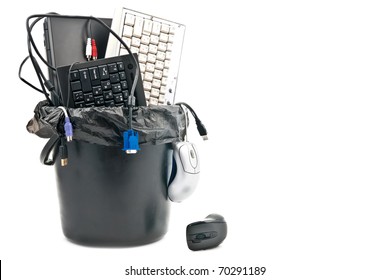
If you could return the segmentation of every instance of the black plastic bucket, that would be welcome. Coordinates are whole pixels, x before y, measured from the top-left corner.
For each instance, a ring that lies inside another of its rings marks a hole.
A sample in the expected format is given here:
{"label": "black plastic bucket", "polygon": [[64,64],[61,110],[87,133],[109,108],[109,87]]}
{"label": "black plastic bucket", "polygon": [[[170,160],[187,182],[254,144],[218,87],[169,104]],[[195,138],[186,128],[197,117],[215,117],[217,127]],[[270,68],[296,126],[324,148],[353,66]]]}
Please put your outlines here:
{"label": "black plastic bucket", "polygon": [[68,144],[69,164],[62,168],[58,159],[56,163],[57,182],[60,205],[62,228],[65,236],[73,242],[87,245],[130,246],[146,244],[161,239],[167,231],[170,207],[167,194],[168,166],[170,162],[170,144],[154,145],[143,145],[137,154],[129,155],[124,152],[118,147],[109,147],[73,141]]}

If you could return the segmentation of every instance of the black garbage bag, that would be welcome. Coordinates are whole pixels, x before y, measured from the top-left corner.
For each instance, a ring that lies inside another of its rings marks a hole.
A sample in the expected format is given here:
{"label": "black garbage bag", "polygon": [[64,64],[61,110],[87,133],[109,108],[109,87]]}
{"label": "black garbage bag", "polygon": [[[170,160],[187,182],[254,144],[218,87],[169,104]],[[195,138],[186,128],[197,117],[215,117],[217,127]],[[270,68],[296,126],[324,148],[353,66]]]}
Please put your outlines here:
{"label": "black garbage bag", "polygon": [[[128,129],[128,108],[118,107],[93,107],[91,108],[68,108],[69,116],[73,125],[73,138],[88,143],[106,146],[122,146],[123,142],[122,133]],[[156,145],[170,143],[183,140],[185,133],[185,118],[184,113],[180,106],[170,105],[162,106],[164,105],[154,106],[146,106],[134,107],[132,115],[132,123],[133,129],[139,133],[139,144],[152,144]],[[32,133],[42,138],[49,138],[55,135],[63,136],[64,115],[63,111],[57,107],[49,105],[48,101],[41,101],[37,105],[34,111],[34,117],[27,123],[27,130]]]}

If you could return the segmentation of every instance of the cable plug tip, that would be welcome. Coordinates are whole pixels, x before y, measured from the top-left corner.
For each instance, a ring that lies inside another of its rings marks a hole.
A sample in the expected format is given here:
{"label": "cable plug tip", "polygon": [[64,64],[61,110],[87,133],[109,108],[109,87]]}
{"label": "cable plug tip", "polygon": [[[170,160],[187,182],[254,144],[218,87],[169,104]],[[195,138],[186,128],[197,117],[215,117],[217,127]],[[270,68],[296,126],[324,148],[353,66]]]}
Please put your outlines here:
{"label": "cable plug tip", "polygon": [[85,52],[86,57],[88,61],[91,59],[92,55],[92,45],[91,38],[87,38],[87,40]]}
{"label": "cable plug tip", "polygon": [[65,117],[65,122],[64,126],[65,134],[66,137],[68,142],[72,141],[73,131],[73,127],[69,117]]}
{"label": "cable plug tip", "polygon": [[68,159],[66,158],[62,159],[61,160],[61,165],[62,167],[67,166],[68,162]]}
{"label": "cable plug tip", "polygon": [[202,137],[204,141],[208,140],[208,135],[203,135]]}
{"label": "cable plug tip", "polygon": [[139,145],[139,137],[138,132],[137,132],[133,130],[128,130],[123,133],[123,149],[121,149],[127,153],[125,154],[134,154],[138,151],[140,150]]}

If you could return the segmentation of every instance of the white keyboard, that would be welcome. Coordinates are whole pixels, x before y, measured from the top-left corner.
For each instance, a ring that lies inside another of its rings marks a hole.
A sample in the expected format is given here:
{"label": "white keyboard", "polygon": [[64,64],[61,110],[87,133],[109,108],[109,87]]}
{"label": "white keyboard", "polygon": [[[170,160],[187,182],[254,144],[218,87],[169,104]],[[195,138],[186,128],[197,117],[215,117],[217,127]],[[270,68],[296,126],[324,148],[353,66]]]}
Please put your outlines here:
{"label": "white keyboard", "polygon": [[[162,19],[124,8],[116,9],[111,28],[120,36],[130,49],[132,53],[137,53],[145,92],[145,96],[148,104],[158,105],[159,104],[174,104],[174,100],[177,82],[180,61],[185,29],[184,25]],[[120,43],[113,35],[110,35],[105,56],[106,58],[121,55],[128,54],[127,50]]]}

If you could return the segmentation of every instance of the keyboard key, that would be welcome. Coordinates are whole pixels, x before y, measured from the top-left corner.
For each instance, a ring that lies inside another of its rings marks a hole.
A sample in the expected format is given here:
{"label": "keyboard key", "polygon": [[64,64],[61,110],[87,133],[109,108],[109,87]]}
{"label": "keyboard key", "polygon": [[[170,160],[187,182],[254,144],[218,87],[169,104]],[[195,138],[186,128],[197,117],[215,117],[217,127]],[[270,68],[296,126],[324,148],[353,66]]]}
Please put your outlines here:
{"label": "keyboard key", "polygon": [[125,72],[119,72],[119,76],[120,80],[126,80],[126,76]]}
{"label": "keyboard key", "polygon": [[155,88],[159,89],[161,86],[161,80],[155,79],[153,79],[152,83],[152,87]]}
{"label": "keyboard key", "polygon": [[[133,33],[133,28],[131,26],[125,25],[124,24],[123,31],[123,36],[126,37],[131,38]],[[127,42],[126,43],[127,45]]]}
{"label": "keyboard key", "polygon": [[142,17],[135,16],[135,21],[133,31],[133,36],[136,37],[140,38],[142,34],[143,26],[143,21],[144,21]]}
{"label": "keyboard key", "polygon": [[112,91],[114,94],[117,93],[121,92],[122,88],[121,90],[121,84],[119,83],[117,84],[113,84],[112,87]]}
{"label": "keyboard key", "polygon": [[162,104],[164,104],[165,100],[165,96],[166,95],[160,94],[158,102]]}
{"label": "keyboard key", "polygon": [[139,63],[140,72],[142,73],[145,72],[146,65],[143,63]]}
{"label": "keyboard key", "polygon": [[160,94],[166,94],[167,93],[167,89],[166,86],[161,86],[160,90]]}
{"label": "keyboard key", "polygon": [[70,77],[71,81],[79,80],[80,78],[79,73],[76,69],[75,71],[71,71],[70,73]]}
{"label": "keyboard key", "polygon": [[93,95],[97,96],[102,94],[102,90],[101,86],[97,86],[92,88]]}
{"label": "keyboard key", "polygon": [[159,39],[159,41],[166,43],[168,42],[168,35],[167,34],[161,33]]}
{"label": "keyboard key", "polygon": [[132,44],[130,44],[134,47],[140,47],[141,43],[141,42],[140,38],[133,37],[132,40]]}
{"label": "keyboard key", "polygon": [[113,94],[111,90],[107,91],[104,91],[103,94],[105,100],[108,100],[113,98]]}
{"label": "keyboard key", "polygon": [[158,105],[158,99],[151,97],[150,96],[149,103],[149,104],[154,105]]}
{"label": "keyboard key", "polygon": [[128,99],[129,95],[129,91],[127,90],[123,90],[122,93],[124,99]]}
{"label": "keyboard key", "polygon": [[167,77],[162,77],[161,81],[161,85],[164,86],[168,85],[167,84]]}
{"label": "keyboard key", "polygon": [[152,29],[151,33],[154,35],[159,35],[160,33],[161,27],[161,23],[155,21],[154,20]]}
{"label": "keyboard key", "polygon": [[144,20],[143,29],[143,33],[149,34],[151,33],[153,24],[151,20],[146,19]]}
{"label": "keyboard key", "polygon": [[114,99],[115,103],[122,103],[123,101],[123,97],[121,93],[119,94],[114,94]]}
{"label": "keyboard key", "polygon": [[97,68],[98,67],[92,67],[94,68],[89,68],[89,70],[90,76],[92,81],[100,79],[99,72]]}
{"label": "keyboard key", "polygon": [[156,45],[158,45],[159,41],[160,40],[158,36],[152,35],[150,37],[150,43]]}
{"label": "keyboard key", "polygon": [[110,63],[112,64],[108,64],[108,67],[109,73],[114,73],[118,72],[118,68],[116,63]]}
{"label": "keyboard key", "polygon": [[170,28],[169,25],[165,24],[162,24],[161,27],[161,32],[165,33],[169,33]]}
{"label": "keyboard key", "polygon": [[139,53],[139,48],[135,47],[131,47],[130,49],[132,53],[137,54]]}
{"label": "keyboard key", "polygon": [[101,85],[103,90],[106,90],[111,89],[111,84],[109,80],[105,81],[102,81]]}
{"label": "keyboard key", "polygon": [[73,81],[75,82],[71,82],[71,85],[72,91],[77,91],[81,90],[81,82],[79,81]]}
{"label": "keyboard key", "polygon": [[109,68],[105,65],[101,66],[98,66],[99,71],[101,79],[104,80],[109,78],[108,69]]}
{"label": "keyboard key", "polygon": [[169,43],[173,43],[174,39],[174,35],[169,35],[168,37],[168,41]]}
{"label": "keyboard key", "polygon": [[121,83],[121,89],[124,90],[128,89],[128,86],[127,81],[121,81],[120,85]]}
{"label": "keyboard key", "polygon": [[154,73],[154,78],[159,79],[161,79],[163,75],[163,72],[159,70],[155,70]]}
{"label": "keyboard key", "polygon": [[145,81],[144,84],[144,90],[146,91],[149,90],[147,91],[151,90],[152,86],[153,85],[149,82]]}
{"label": "keyboard key", "polygon": [[163,70],[164,66],[164,62],[163,62],[159,60],[157,60],[155,64],[155,69],[162,70]]}
{"label": "keyboard key", "polygon": [[162,51],[165,52],[167,48],[167,44],[162,42],[159,42],[158,47],[158,51]]}
{"label": "keyboard key", "polygon": [[163,77],[168,77],[168,72],[169,72],[167,68],[166,67],[166,62],[168,61],[165,61],[165,67],[163,71]]}
{"label": "keyboard key", "polygon": [[173,44],[171,43],[167,43],[167,51],[172,51],[173,47]]}
{"label": "keyboard key", "polygon": [[117,62],[117,65],[118,71],[124,71],[124,66],[123,62]]}
{"label": "keyboard key", "polygon": [[156,57],[157,59],[162,61],[165,60],[165,53],[160,51],[158,51]]}
{"label": "keyboard key", "polygon": [[94,98],[92,93],[87,93],[85,94],[84,95],[84,99],[85,103],[91,103],[93,102],[94,104]]}
{"label": "keyboard key", "polygon": [[143,54],[147,54],[148,53],[148,49],[149,49],[147,45],[143,44],[142,45],[141,43],[139,52]]}
{"label": "keyboard key", "polygon": [[148,51],[150,52],[148,53],[155,54],[156,54],[158,50],[158,47],[156,45],[150,44],[149,47]]}
{"label": "keyboard key", "polygon": [[[153,63],[155,63],[156,59],[156,55],[149,53],[148,56],[147,61]],[[146,69],[147,71],[147,67],[146,65]]]}
{"label": "keyboard key", "polygon": [[79,69],[80,77],[80,79],[83,93],[84,92],[88,92],[92,91],[92,87],[91,85],[89,73],[88,69],[81,69],[80,71]]}
{"label": "keyboard key", "polygon": [[81,91],[76,91],[78,92],[73,92],[73,99],[75,102],[80,101],[84,101],[83,92]]}
{"label": "keyboard key", "polygon": [[151,97],[158,98],[159,96],[159,90],[155,88],[152,88],[150,94]]}
{"label": "keyboard key", "polygon": [[95,97],[95,105],[98,106],[103,106],[104,104],[104,100],[103,96],[97,96],[99,97]]}
{"label": "keyboard key", "polygon": [[167,69],[171,68],[170,67],[170,60],[165,60],[164,64],[164,68]]}
{"label": "keyboard key", "polygon": [[150,36],[146,35],[142,35],[141,39],[141,43],[147,45],[149,45],[150,41]]}
{"label": "keyboard key", "polygon": [[149,100],[150,96],[150,91],[145,91],[145,96],[146,100]]}
{"label": "keyboard key", "polygon": [[149,61],[146,65],[146,71],[150,72],[154,72],[155,69],[155,65],[153,63],[149,63]]}
{"label": "keyboard key", "polygon": [[142,53],[139,53],[138,58],[139,63],[146,63],[147,61],[147,55]]}
{"label": "keyboard key", "polygon": [[126,13],[125,20],[125,24],[128,25],[133,26],[135,22],[135,16],[129,13]]}
{"label": "keyboard key", "polygon": [[151,82],[153,79],[153,73],[149,72],[146,71],[144,77],[144,81],[146,81]]}
{"label": "keyboard key", "polygon": [[165,53],[165,59],[167,60],[171,60],[172,55],[173,54],[169,51]]}
{"label": "keyboard key", "polygon": [[117,73],[115,74],[111,74],[110,76],[110,80],[112,84],[115,83],[119,82],[120,81],[119,74]]}

